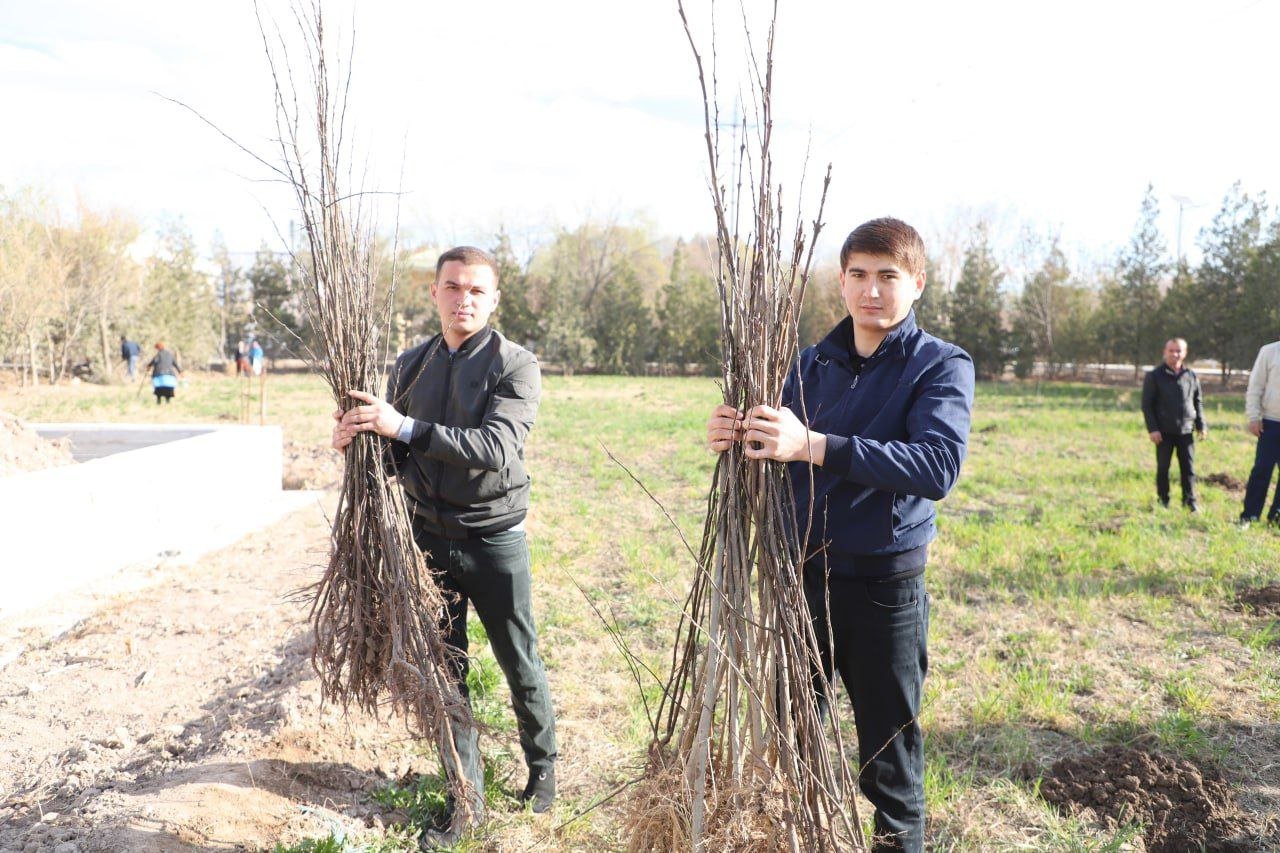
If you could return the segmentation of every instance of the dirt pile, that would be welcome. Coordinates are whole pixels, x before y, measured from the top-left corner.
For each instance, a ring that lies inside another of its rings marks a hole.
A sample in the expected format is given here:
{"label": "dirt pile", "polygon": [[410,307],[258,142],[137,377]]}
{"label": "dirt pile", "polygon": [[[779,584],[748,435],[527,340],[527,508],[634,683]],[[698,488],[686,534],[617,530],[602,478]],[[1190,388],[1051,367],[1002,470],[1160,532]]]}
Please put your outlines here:
{"label": "dirt pile", "polygon": [[310,446],[290,441],[286,441],[283,450],[283,477],[282,488],[289,490],[312,490],[336,487],[340,482],[342,474],[342,455],[327,447]]}
{"label": "dirt pile", "polygon": [[1247,818],[1234,802],[1230,788],[1215,768],[1199,768],[1188,760],[1138,748],[1114,746],[1085,758],[1064,758],[1053,765],[1043,779],[1040,790],[1047,802],[1079,811],[1091,811],[1113,828],[1140,821],[1146,828],[1144,836],[1148,853],[1178,853],[1189,850],[1204,850],[1219,853],[1243,853],[1260,849],[1245,838]]}
{"label": "dirt pile", "polygon": [[1202,478],[1203,482],[1211,485],[1219,487],[1231,493],[1242,495],[1245,489],[1245,485],[1243,481],[1236,477],[1230,474],[1222,472],[1216,472],[1208,475]]}
{"label": "dirt pile", "polygon": [[0,477],[13,474],[72,464],[69,439],[61,439],[50,441],[42,438],[18,418],[4,411],[0,411]]}
{"label": "dirt pile", "polygon": [[1261,615],[1280,615],[1280,584],[1273,584],[1264,587],[1250,588],[1242,590],[1237,597],[1237,603],[1240,610]]}

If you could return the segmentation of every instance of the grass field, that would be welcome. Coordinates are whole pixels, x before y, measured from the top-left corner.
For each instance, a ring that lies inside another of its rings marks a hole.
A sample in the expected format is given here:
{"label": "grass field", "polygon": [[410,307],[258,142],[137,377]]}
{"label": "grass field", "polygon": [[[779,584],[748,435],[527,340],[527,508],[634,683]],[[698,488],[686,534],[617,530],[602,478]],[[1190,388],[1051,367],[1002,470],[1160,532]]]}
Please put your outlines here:
{"label": "grass field", "polygon": [[[1060,812],[1037,796],[1037,776],[1056,760],[1109,744],[1141,742],[1224,769],[1241,803],[1280,845],[1280,621],[1236,605],[1240,590],[1280,582],[1280,531],[1259,526],[1237,530],[1240,494],[1202,481],[1200,515],[1157,506],[1153,486],[1154,455],[1142,424],[1136,389],[1057,384],[999,384],[979,387],[968,461],[958,487],[942,505],[928,576],[933,603],[925,712],[930,848],[1113,850],[1141,828],[1112,828]],[[542,645],[560,718],[564,797],[555,811],[566,847],[611,849],[622,842],[614,803],[572,818],[636,772],[649,735],[643,700],[657,688],[632,681],[588,600],[616,625],[628,645],[664,675],[671,636],[690,572],[689,557],[662,512],[606,453],[606,447],[650,489],[692,541],[697,537],[713,460],[702,444],[705,416],[719,392],[708,379],[549,378],[528,453],[535,483],[530,528]],[[159,407],[121,386],[0,390],[0,407],[28,420],[235,421],[239,410],[232,379],[197,375],[171,406]],[[332,405],[319,379],[281,375],[268,383],[267,421],[283,425],[287,440],[310,445],[326,441]],[[1208,398],[1209,439],[1198,444],[1197,471],[1246,478],[1254,440],[1244,432],[1240,394]],[[505,693],[482,651],[479,678],[497,682],[477,709],[501,730],[513,731]],[[514,744],[493,739],[495,765],[511,767]],[[500,845],[504,826],[498,821],[476,844]]]}

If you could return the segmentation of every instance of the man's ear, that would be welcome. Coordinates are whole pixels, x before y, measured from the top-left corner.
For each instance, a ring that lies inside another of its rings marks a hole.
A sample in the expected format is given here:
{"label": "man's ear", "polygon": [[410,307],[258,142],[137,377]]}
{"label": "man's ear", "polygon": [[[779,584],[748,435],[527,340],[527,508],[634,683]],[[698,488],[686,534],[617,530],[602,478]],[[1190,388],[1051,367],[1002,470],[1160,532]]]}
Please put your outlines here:
{"label": "man's ear", "polygon": [[922,271],[915,275],[915,284],[913,301],[921,296],[926,283],[926,272]]}

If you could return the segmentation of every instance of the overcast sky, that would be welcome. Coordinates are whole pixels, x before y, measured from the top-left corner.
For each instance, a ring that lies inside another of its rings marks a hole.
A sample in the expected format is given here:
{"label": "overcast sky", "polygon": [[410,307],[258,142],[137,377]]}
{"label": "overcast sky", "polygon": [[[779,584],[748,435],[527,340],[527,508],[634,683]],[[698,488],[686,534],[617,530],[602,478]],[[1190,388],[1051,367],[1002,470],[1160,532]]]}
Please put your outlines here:
{"label": "overcast sky", "polygon": [[[873,215],[897,214],[933,235],[968,210],[1060,231],[1071,250],[1112,251],[1129,238],[1148,182],[1156,186],[1171,254],[1176,243],[1177,195],[1189,199],[1182,239],[1188,249],[1236,179],[1254,193],[1280,187],[1280,115],[1275,58],[1280,12],[1277,0],[1020,2],[782,2],[776,50],[777,169],[793,187],[809,145],[811,186],[828,161],[833,164],[826,245]],[[592,219],[642,217],[660,234],[687,235],[711,231],[700,101],[692,58],[672,0],[405,2],[368,0],[328,4],[331,30],[346,43],[355,29],[353,124],[370,186],[393,189],[403,181],[402,229],[410,238],[438,243],[487,242],[500,224],[526,243],[554,228]],[[126,208],[152,228],[179,216],[206,249],[218,231],[234,251],[251,251],[291,220],[289,197],[266,181],[270,173],[162,94],[193,106],[251,149],[273,159],[271,87],[252,4],[243,0],[0,0],[0,185],[41,187],[67,203],[79,194],[93,206]],[[735,2],[721,2],[722,72],[729,80],[743,59],[733,44]],[[710,38],[705,0],[687,0],[703,43]],[[286,15],[286,2],[264,2],[268,15]]]}

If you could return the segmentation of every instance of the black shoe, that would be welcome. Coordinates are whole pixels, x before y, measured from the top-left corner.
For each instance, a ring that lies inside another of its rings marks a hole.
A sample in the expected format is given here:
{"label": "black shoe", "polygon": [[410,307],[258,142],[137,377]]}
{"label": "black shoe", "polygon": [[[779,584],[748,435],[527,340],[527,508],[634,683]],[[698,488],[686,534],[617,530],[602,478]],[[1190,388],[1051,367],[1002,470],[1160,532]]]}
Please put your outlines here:
{"label": "black shoe", "polygon": [[1198,505],[1193,502],[1185,505],[1189,513],[1195,514],[1199,513]]}
{"label": "black shoe", "polygon": [[1169,501],[1166,497],[1166,499],[1159,499],[1159,503],[1161,507],[1166,509],[1169,508]]}
{"label": "black shoe", "polygon": [[420,851],[433,851],[450,850],[461,840],[461,834],[457,831],[446,829],[437,829],[431,828],[424,831],[419,839],[418,845]]}
{"label": "black shoe", "polygon": [[539,814],[547,812],[551,807],[554,801],[556,787],[554,766],[539,770],[531,769],[528,782],[520,798],[521,805],[532,804],[532,811]]}

